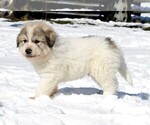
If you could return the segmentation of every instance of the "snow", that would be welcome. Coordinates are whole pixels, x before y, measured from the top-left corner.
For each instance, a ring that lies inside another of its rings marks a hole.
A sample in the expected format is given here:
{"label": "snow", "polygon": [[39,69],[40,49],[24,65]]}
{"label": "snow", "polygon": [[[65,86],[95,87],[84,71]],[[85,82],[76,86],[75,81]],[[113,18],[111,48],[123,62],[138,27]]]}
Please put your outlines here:
{"label": "snow", "polygon": [[[16,47],[16,37],[20,30],[20,26],[26,22],[8,22],[4,19],[0,19],[0,125],[70,125],[140,125],[150,125],[150,61],[150,32],[142,30],[141,28],[131,28],[123,27],[121,26],[138,25],[142,27],[150,27],[150,24],[130,23],[120,23],[110,22],[108,23],[97,20],[83,19],[79,19],[69,20],[75,22],[72,24],[67,24],[63,25],[55,23],[51,23],[51,24],[60,36],[78,36],[99,35],[112,37],[123,50],[125,58],[133,79],[134,85],[133,87],[127,84],[125,80],[118,74],[117,75],[119,82],[118,94],[106,97],[103,96],[101,88],[94,83],[91,78],[87,77],[81,79],[60,84],[58,92],[52,99],[44,95],[34,100],[28,98],[32,96],[39,82],[39,78],[32,66],[28,61],[23,58]],[[114,27],[117,23],[120,27]],[[62,19],[66,21],[70,19]]]}

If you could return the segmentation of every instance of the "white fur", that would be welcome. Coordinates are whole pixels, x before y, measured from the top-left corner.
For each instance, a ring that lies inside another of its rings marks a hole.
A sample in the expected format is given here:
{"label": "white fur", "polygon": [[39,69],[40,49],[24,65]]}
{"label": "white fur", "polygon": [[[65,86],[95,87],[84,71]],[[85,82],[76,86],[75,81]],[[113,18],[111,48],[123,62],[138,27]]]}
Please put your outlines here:
{"label": "white fur", "polygon": [[48,51],[48,54],[43,57],[36,59],[29,59],[33,65],[35,69],[39,75],[41,80],[39,86],[36,91],[35,97],[39,97],[38,96],[43,94],[52,96],[57,89],[57,85],[61,82],[78,79],[83,77],[87,75],[91,76],[96,83],[100,86],[101,86],[104,91],[105,96],[106,95],[111,94],[115,94],[116,90],[117,90],[118,84],[116,76],[116,73],[119,71],[124,78],[131,84],[132,84],[132,80],[128,71],[122,54],[119,48],[115,45],[116,48],[110,47],[106,38],[105,37],[95,36],[91,36],[87,37],[77,38],[61,37],[57,37],[54,44],[53,48],[49,49],[52,51]]}
{"label": "white fur", "polygon": [[53,49],[53,53],[50,54],[45,60],[41,60],[38,62],[33,61],[32,63],[35,68],[35,69],[39,74],[41,78],[41,82],[36,92],[36,96],[38,96],[42,94],[50,95],[60,82],[65,82],[65,81],[78,79],[83,77],[86,75],[90,75],[98,85],[99,85],[104,89],[104,93],[105,95],[110,94],[114,94],[118,86],[117,80],[115,76],[116,73],[120,66],[121,59],[120,61],[121,56],[119,52],[116,53],[108,49],[108,45],[105,42],[105,38],[97,37],[92,37],[90,38],[58,38],[55,45]]}

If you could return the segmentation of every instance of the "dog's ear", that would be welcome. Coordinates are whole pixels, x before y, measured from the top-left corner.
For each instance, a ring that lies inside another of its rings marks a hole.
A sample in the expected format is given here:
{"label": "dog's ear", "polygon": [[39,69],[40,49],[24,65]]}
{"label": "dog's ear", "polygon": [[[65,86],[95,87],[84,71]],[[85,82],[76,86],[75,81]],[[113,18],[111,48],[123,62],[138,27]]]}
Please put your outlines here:
{"label": "dog's ear", "polygon": [[19,46],[19,39],[20,35],[19,33],[16,40],[17,46],[18,48]]}
{"label": "dog's ear", "polygon": [[17,42],[17,49],[19,46],[19,42]]}
{"label": "dog's ear", "polygon": [[17,43],[17,47],[19,47],[20,41],[21,36],[24,34],[26,34],[26,27],[24,25],[17,37],[16,41]]}
{"label": "dog's ear", "polygon": [[56,34],[53,30],[49,29],[45,32],[45,33],[48,46],[51,48],[52,48],[55,42],[56,38]]}

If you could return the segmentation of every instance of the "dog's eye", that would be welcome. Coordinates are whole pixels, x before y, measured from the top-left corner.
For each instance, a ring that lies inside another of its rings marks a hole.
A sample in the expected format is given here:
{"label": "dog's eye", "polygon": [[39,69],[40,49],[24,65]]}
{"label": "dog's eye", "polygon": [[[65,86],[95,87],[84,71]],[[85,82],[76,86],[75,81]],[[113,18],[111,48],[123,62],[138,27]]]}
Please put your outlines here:
{"label": "dog's eye", "polygon": [[35,40],[35,41],[33,42],[37,44],[41,42],[39,40]]}
{"label": "dog's eye", "polygon": [[23,43],[27,43],[27,40],[23,39],[25,40],[22,40]]}

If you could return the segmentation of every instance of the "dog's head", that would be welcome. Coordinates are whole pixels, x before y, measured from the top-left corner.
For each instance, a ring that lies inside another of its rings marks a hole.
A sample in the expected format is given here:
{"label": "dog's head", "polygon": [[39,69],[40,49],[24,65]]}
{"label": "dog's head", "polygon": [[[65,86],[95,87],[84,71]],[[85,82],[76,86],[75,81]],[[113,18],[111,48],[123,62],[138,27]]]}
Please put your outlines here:
{"label": "dog's head", "polygon": [[35,22],[29,22],[24,25],[22,29],[18,35],[17,40],[17,47],[19,47],[19,51],[28,59],[33,59],[42,58],[49,54],[51,51],[56,39],[56,34],[52,28],[47,24],[43,21],[37,21]]}

